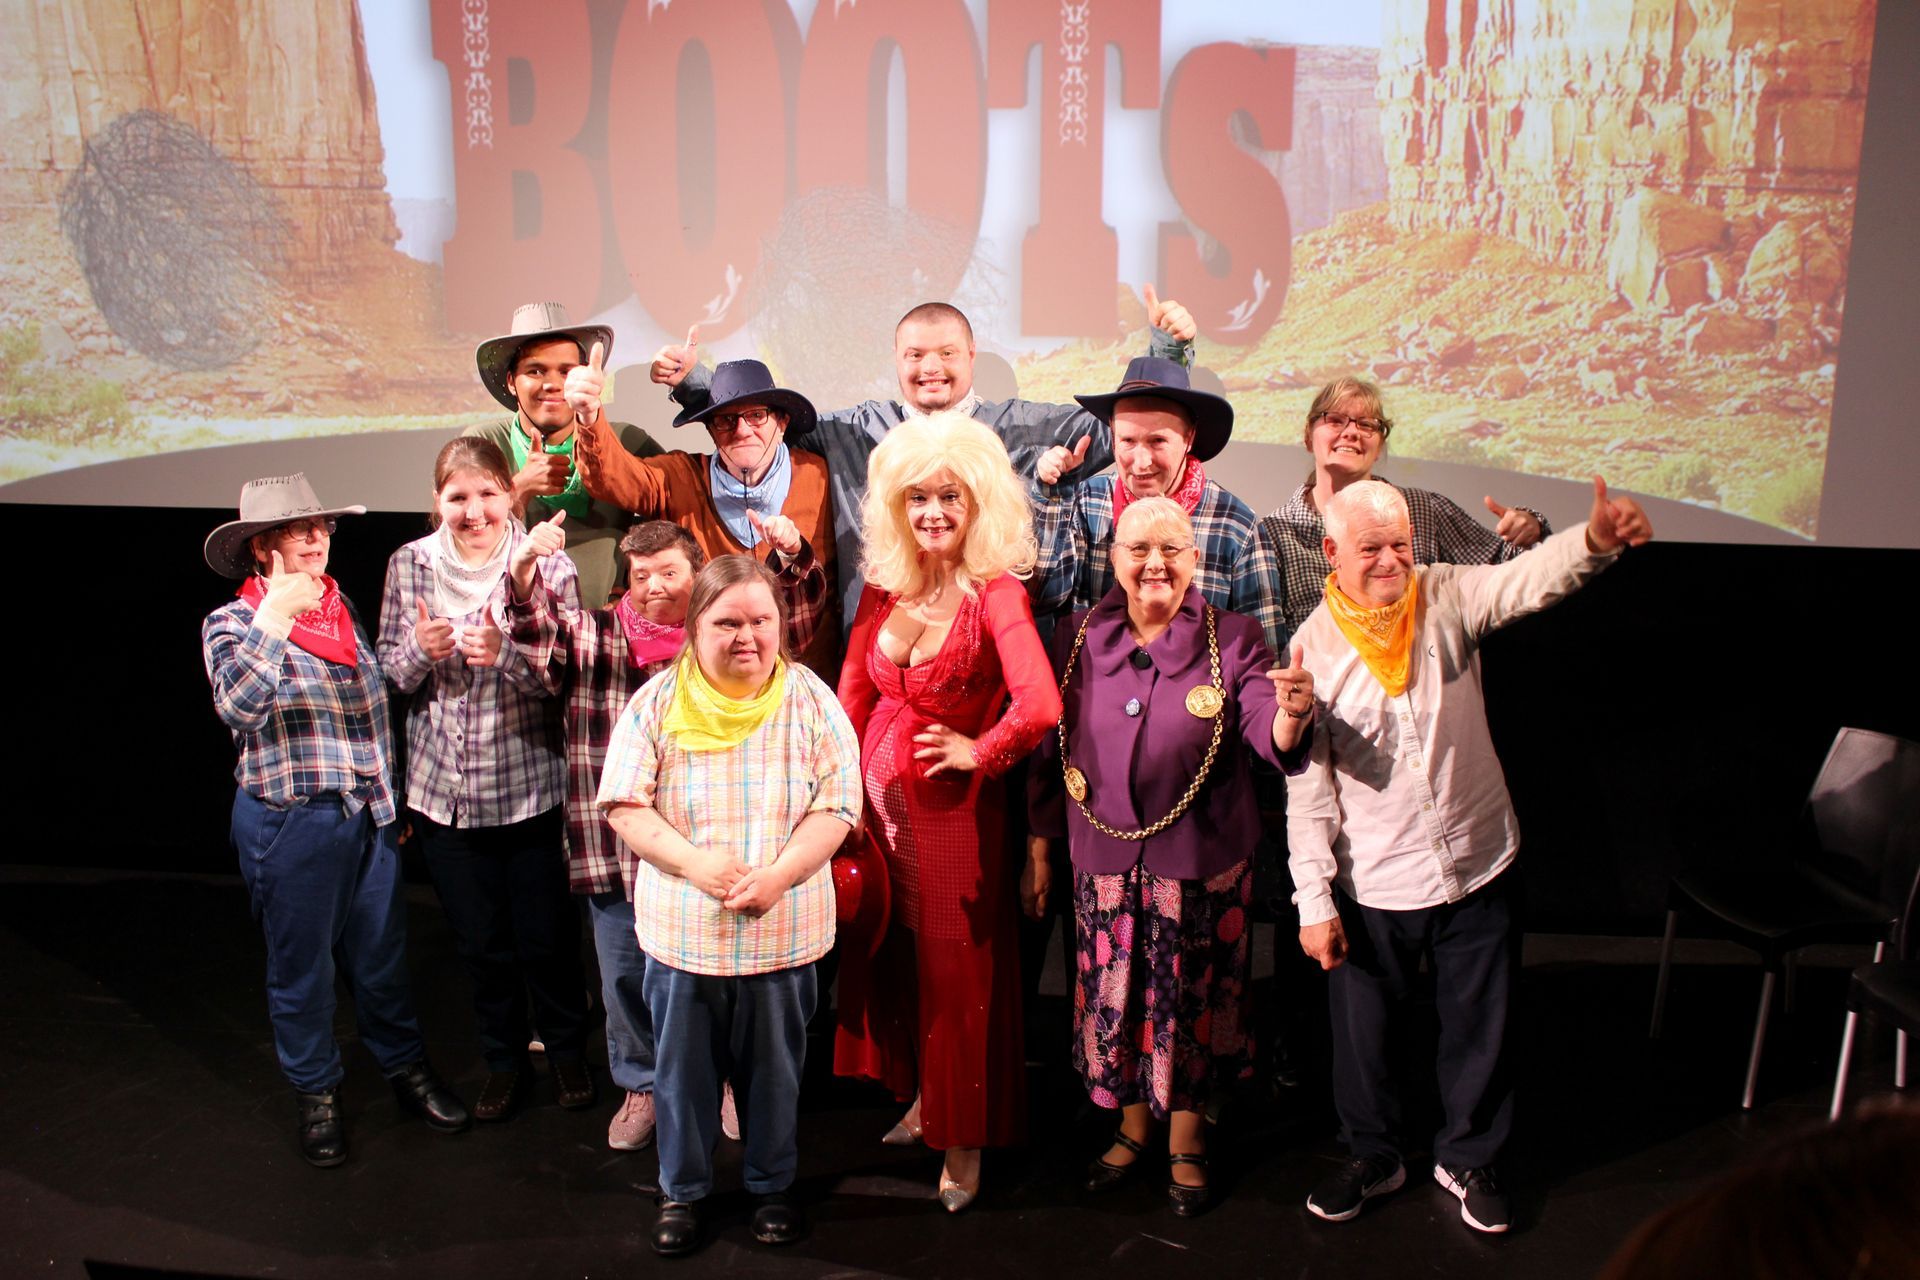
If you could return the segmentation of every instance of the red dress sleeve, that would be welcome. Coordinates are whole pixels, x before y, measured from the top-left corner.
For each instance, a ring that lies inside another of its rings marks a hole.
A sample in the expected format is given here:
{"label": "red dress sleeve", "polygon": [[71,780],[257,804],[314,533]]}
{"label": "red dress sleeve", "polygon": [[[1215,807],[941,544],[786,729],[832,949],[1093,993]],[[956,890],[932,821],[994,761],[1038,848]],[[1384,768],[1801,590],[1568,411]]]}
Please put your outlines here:
{"label": "red dress sleeve", "polygon": [[989,777],[999,777],[1034,749],[1060,718],[1062,707],[1056,679],[1037,631],[1024,585],[1008,575],[986,586],[983,600],[988,631],[996,648],[1011,701],[1000,720],[976,740],[972,752],[977,768]]}
{"label": "red dress sleeve", "polygon": [[880,608],[886,595],[871,584],[863,587],[850,633],[836,694],[858,738],[864,744],[867,723],[878,700],[878,691],[867,668]]}

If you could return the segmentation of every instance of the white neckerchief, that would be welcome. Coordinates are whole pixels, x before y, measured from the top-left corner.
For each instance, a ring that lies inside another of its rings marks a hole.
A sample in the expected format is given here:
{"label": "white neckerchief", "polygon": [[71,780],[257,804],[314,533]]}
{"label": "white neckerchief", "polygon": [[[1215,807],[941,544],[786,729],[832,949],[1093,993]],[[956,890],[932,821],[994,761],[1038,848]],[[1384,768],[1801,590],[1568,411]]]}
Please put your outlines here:
{"label": "white neckerchief", "polygon": [[432,611],[436,617],[452,618],[465,616],[478,611],[485,605],[506,570],[510,545],[513,541],[511,526],[504,531],[489,559],[479,566],[469,566],[462,559],[448,523],[443,522],[429,546],[434,580],[434,599]]}

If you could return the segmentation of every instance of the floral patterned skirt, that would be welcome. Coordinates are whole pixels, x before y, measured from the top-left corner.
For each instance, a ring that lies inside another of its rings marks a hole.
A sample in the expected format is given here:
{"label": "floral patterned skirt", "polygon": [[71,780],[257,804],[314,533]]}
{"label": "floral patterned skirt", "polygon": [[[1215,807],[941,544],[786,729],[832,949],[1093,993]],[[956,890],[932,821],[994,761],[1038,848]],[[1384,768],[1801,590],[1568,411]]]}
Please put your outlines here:
{"label": "floral patterned skirt", "polygon": [[1202,1110],[1215,1087],[1251,1074],[1252,1052],[1248,1013],[1251,862],[1247,859],[1206,881],[1159,878],[1138,865],[1124,874],[1074,873],[1076,957],[1074,1064],[1082,1073],[1093,1101],[1106,1109],[1146,1102],[1156,1120],[1175,1110]]}

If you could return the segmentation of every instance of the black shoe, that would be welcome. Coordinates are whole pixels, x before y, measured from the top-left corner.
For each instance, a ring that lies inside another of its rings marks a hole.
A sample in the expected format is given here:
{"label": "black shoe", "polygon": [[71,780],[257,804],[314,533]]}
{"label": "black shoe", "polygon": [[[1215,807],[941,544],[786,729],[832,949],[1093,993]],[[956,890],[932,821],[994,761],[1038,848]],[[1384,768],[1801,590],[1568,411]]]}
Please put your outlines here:
{"label": "black shoe", "polygon": [[1310,1212],[1327,1221],[1340,1222],[1356,1217],[1366,1199],[1397,1190],[1405,1183],[1405,1166],[1396,1158],[1384,1155],[1352,1156],[1336,1171],[1321,1182],[1309,1196],[1306,1206]]}
{"label": "black shoe", "polygon": [[1117,1188],[1133,1176],[1146,1154],[1142,1146],[1129,1137],[1124,1131],[1116,1129],[1111,1144],[1129,1150],[1135,1158],[1125,1164],[1117,1165],[1108,1162],[1104,1154],[1089,1163],[1083,1187],[1089,1193],[1098,1194]]}
{"label": "black shoe", "polygon": [[299,1114],[301,1153],[308,1163],[316,1167],[335,1167],[347,1159],[347,1144],[336,1091],[321,1093],[296,1092]]}
{"label": "black shoe", "polygon": [[527,1085],[525,1074],[520,1071],[490,1071],[472,1110],[472,1118],[483,1123],[500,1122],[508,1120],[523,1100]]}
{"label": "black shoe", "polygon": [[410,1064],[388,1077],[401,1107],[421,1116],[434,1132],[450,1134],[464,1131],[470,1127],[471,1115],[454,1091],[438,1078],[424,1059]]}
{"label": "black shoe", "polygon": [[589,1065],[582,1059],[554,1059],[549,1055],[552,1074],[555,1082],[558,1105],[565,1109],[578,1110],[593,1107],[597,1100],[596,1089]]}
{"label": "black shoe", "polygon": [[794,1243],[804,1235],[806,1227],[804,1214],[784,1192],[775,1192],[759,1197],[751,1222],[753,1236],[759,1243],[776,1246]]}
{"label": "black shoe", "polygon": [[1459,1168],[1436,1164],[1434,1174],[1436,1182],[1462,1201],[1461,1215],[1466,1224],[1479,1231],[1496,1234],[1508,1231],[1511,1223],[1511,1212],[1508,1198],[1498,1185],[1492,1166],[1477,1168]]}
{"label": "black shoe", "polygon": [[[1176,1215],[1184,1217],[1195,1217],[1205,1212],[1212,1202],[1211,1182],[1196,1186],[1185,1185],[1170,1176],[1168,1187],[1169,1202]],[[1207,1166],[1207,1158],[1204,1154],[1192,1153],[1170,1153],[1169,1158],[1170,1166],[1183,1164],[1198,1167],[1204,1172]]]}
{"label": "black shoe", "polygon": [[657,1254],[670,1257],[684,1255],[693,1251],[699,1243],[699,1223],[695,1205],[691,1203],[662,1200],[650,1237],[652,1246]]}

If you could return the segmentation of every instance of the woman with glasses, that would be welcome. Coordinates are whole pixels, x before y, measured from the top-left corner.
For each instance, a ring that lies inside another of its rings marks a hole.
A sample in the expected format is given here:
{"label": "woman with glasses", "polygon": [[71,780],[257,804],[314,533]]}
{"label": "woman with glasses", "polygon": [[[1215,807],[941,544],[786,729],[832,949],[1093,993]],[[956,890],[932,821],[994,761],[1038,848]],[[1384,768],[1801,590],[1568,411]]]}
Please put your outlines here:
{"label": "woman with glasses", "polygon": [[[1384,411],[1379,387],[1364,379],[1342,376],[1326,384],[1315,397],[1307,415],[1303,442],[1313,459],[1314,473],[1281,506],[1261,520],[1258,540],[1267,546],[1280,567],[1280,605],[1289,637],[1304,622],[1323,597],[1330,566],[1322,548],[1325,531],[1321,513],[1332,496],[1352,483],[1372,478],[1394,424]],[[1412,522],[1415,563],[1500,563],[1537,544],[1551,532],[1545,516],[1531,508],[1502,506],[1489,495],[1483,502],[1498,524],[1492,531],[1447,497],[1426,490],[1397,486],[1407,501]]]}
{"label": "woman with glasses", "polygon": [[231,833],[254,916],[266,935],[268,996],[276,1055],[296,1094],[302,1155],[316,1167],[339,1165],[348,1153],[337,1090],[345,1069],[334,1036],[336,971],[353,993],[360,1038],[390,1081],[400,1102],[439,1133],[468,1128],[469,1112],[428,1066],[406,971],[404,909],[397,851],[391,732],[382,671],[351,604],[326,572],[338,515],[365,513],[361,505],[325,509],[302,474],[253,480],[242,489],[238,519],[220,526],[207,538],[203,555],[216,573],[241,582],[236,598],[213,612],[203,624],[203,657],[218,714],[231,731],[239,754]]}
{"label": "woman with glasses", "polygon": [[1183,1217],[1199,1213],[1211,1202],[1205,1151],[1206,1108],[1212,1096],[1252,1069],[1247,1013],[1253,851],[1261,828],[1250,763],[1256,754],[1288,772],[1302,768],[1313,707],[1313,677],[1295,661],[1281,669],[1254,620],[1210,605],[1193,584],[1197,559],[1192,521],[1175,501],[1150,496],[1128,504],[1115,528],[1112,561],[1117,583],[1093,608],[1077,612],[1053,636],[1053,655],[1064,708],[1058,727],[1037,752],[1030,781],[1031,847],[1020,894],[1029,915],[1040,916],[1052,891],[1048,842],[1066,839],[1073,869],[1069,894],[1076,932],[1073,1059],[1095,1104],[1121,1112],[1111,1147],[1088,1167],[1086,1190],[1105,1192],[1140,1172],[1155,1124],[1166,1123],[1170,1206]]}

